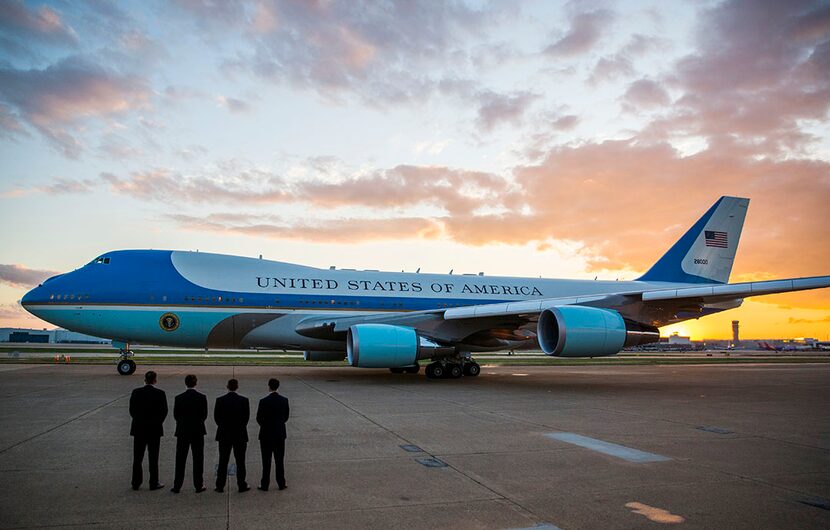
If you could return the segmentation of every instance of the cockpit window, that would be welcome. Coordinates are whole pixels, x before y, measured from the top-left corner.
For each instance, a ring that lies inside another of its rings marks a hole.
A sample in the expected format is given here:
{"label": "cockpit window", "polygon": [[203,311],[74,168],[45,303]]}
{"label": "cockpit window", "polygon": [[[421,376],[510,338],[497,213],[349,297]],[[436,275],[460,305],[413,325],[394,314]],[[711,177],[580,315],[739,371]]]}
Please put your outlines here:
{"label": "cockpit window", "polygon": [[96,258],[93,262],[93,263],[98,264],[109,264],[110,262],[110,257],[102,257],[104,256]]}

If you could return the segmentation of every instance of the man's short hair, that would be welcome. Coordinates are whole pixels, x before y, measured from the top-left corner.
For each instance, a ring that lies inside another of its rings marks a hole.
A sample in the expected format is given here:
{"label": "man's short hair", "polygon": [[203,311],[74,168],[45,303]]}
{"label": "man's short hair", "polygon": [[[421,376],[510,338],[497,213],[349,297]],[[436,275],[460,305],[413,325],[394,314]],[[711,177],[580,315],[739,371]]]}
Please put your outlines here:
{"label": "man's short hair", "polygon": [[239,388],[238,380],[237,380],[233,378],[227,381],[227,389],[231,391],[235,391]]}
{"label": "man's short hair", "polygon": [[198,380],[197,379],[196,375],[190,374],[185,377],[185,384],[187,388],[192,388],[196,386]]}
{"label": "man's short hair", "polygon": [[156,372],[151,370],[151,371],[146,372],[144,378],[146,384],[155,384],[157,381],[157,376]]}
{"label": "man's short hair", "polygon": [[280,384],[278,379],[274,378],[270,378],[268,382],[268,386],[271,391],[276,391],[279,387]]}

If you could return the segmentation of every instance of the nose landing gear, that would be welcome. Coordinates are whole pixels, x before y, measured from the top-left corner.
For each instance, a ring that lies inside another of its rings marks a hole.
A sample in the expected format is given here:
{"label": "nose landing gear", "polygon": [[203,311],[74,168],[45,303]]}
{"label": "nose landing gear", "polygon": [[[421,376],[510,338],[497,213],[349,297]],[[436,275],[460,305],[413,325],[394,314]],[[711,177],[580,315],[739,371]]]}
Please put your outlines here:
{"label": "nose landing gear", "polygon": [[120,349],[120,358],[117,364],[117,370],[120,375],[127,376],[132,375],[136,370],[136,363],[130,358],[135,354],[129,349],[129,345],[124,345],[124,348]]}

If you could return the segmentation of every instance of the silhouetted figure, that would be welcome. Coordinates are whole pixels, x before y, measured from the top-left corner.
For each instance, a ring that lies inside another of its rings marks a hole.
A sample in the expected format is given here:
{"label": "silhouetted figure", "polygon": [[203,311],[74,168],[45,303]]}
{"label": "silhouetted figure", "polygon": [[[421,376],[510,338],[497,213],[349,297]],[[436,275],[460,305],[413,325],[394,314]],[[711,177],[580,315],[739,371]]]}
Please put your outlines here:
{"label": "silhouetted figure", "polygon": [[276,481],[280,490],[287,488],[284,473],[284,457],[286,433],[285,424],[289,417],[289,404],[288,399],[278,394],[279,380],[272,378],[268,381],[269,395],[260,400],[257,412],[257,422],[260,426],[259,438],[262,457],[262,474],[261,485],[257,488],[263,491],[268,491],[270,483],[271,458],[275,460],[276,465],[275,474]]}
{"label": "silhouetted figure", "polygon": [[250,489],[246,482],[246,470],[245,461],[248,438],[247,427],[250,415],[250,407],[248,398],[237,394],[238,384],[237,379],[230,379],[227,384],[228,393],[216,399],[214,410],[214,419],[217,425],[216,439],[219,447],[219,459],[215,491],[223,493],[227,478],[227,470],[231,451],[233,451],[237,469],[236,478],[239,492],[244,492]]}
{"label": "silhouetted figure", "polygon": [[193,483],[197,494],[206,490],[203,483],[204,447],[204,436],[206,435],[205,422],[208,414],[207,397],[194,389],[197,383],[197,377],[191,374],[186,376],[185,381],[188,390],[175,397],[174,408],[174,417],[176,421],[176,428],[175,435],[177,439],[174,484],[172,492],[179,493],[184,479],[184,473],[188,452],[192,452],[193,458]]}
{"label": "silhouetted figure", "polygon": [[157,374],[153,371],[148,371],[145,375],[145,386],[133,390],[129,404],[129,412],[132,419],[130,435],[134,437],[134,456],[132,474],[132,490],[138,490],[143,481],[143,459],[146,448],[148,454],[149,482],[150,490],[162,489],[164,485],[159,483],[158,472],[158,464],[160,439],[163,435],[163,423],[168,413],[168,408],[165,392],[155,387],[157,380]]}

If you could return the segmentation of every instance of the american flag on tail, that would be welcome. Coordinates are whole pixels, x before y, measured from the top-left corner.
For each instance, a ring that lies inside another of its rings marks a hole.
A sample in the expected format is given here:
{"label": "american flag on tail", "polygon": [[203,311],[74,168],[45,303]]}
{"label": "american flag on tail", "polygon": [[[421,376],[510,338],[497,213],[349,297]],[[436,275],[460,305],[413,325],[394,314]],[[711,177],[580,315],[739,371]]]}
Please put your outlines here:
{"label": "american flag on tail", "polygon": [[724,248],[728,248],[728,241],[727,232],[719,231],[704,231],[705,241],[705,245],[708,247]]}

